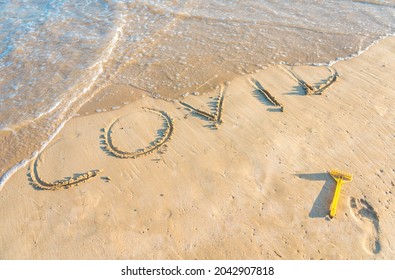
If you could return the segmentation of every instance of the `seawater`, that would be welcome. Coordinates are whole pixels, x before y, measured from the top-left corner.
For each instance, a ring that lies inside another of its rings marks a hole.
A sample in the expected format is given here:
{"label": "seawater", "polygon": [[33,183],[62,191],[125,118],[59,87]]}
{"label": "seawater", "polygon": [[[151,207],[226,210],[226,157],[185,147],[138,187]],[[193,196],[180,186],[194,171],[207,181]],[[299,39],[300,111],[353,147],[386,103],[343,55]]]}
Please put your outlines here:
{"label": "seawater", "polygon": [[40,150],[64,123],[88,100],[103,87],[112,83],[139,87],[149,92],[169,97],[176,97],[186,92],[198,91],[208,84],[214,86],[222,77],[250,73],[274,64],[283,63],[293,64],[326,63],[361,52],[374,42],[386,36],[395,34],[395,1],[357,1],[343,0],[321,1],[217,0],[151,1],[93,0],[77,1],[47,0],[25,0],[21,1],[0,1],[0,187],[10,174]]}

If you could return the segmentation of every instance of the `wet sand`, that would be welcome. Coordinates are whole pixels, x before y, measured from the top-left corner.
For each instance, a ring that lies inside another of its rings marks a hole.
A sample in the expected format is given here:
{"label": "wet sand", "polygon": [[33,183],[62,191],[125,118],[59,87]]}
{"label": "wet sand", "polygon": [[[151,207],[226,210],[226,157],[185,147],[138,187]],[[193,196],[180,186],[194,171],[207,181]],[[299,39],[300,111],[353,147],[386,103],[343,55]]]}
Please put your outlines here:
{"label": "wet sand", "polygon": [[[395,151],[393,147],[395,133],[393,104],[395,99],[392,77],[395,72],[395,37],[389,37],[359,56],[330,66],[340,76],[323,91],[307,94],[297,77],[317,90],[327,82],[332,73],[324,66],[274,66],[255,74],[240,76],[212,91],[196,96],[192,94],[179,99],[155,98],[146,93],[133,90],[140,98],[128,97],[132,88],[113,84],[109,90],[122,92],[124,97],[114,101],[109,95],[98,103],[92,102],[81,108],[79,116],[70,120],[50,144],[27,166],[13,175],[0,192],[0,259],[395,259],[394,223]],[[335,184],[328,172],[333,167],[353,174],[353,180],[342,188],[336,217],[331,220],[328,215]],[[271,103],[256,81],[284,108]],[[56,191],[42,190],[43,186]]]}

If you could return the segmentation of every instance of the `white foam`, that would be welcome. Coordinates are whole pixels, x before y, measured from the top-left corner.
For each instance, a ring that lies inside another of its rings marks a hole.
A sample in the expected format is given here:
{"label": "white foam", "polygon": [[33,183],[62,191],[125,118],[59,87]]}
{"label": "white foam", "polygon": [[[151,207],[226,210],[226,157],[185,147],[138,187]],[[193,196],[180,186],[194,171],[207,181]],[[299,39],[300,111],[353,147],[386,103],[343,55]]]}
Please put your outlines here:
{"label": "white foam", "polygon": [[25,167],[26,165],[30,160],[31,159],[26,160],[26,159],[21,162],[17,164],[5,172],[0,178],[0,191],[1,191],[5,183],[7,182],[10,177],[20,169]]}
{"label": "white foam", "polygon": [[10,178],[12,175],[22,168],[23,168],[40,153],[45,149],[48,145],[56,136],[64,126],[66,123],[70,118],[69,118],[60,125],[59,126],[53,134],[44,142],[42,144],[41,148],[37,151],[33,152],[30,158],[29,159],[25,159],[20,162],[12,167],[3,174],[0,178],[0,191],[2,190],[5,184]]}
{"label": "white foam", "polygon": [[306,65],[319,66],[331,66],[341,61],[346,61],[359,56],[366,52],[367,51],[373,46],[377,44],[381,41],[389,37],[391,37],[395,36],[395,33],[391,34],[388,34],[384,36],[381,36],[379,39],[375,40],[369,45],[364,49],[362,51],[361,49],[356,52],[356,53],[348,55],[349,56],[343,57],[339,57],[334,60],[328,62],[314,63],[310,63]]}
{"label": "white foam", "polygon": [[0,130],[7,130],[15,132],[15,128],[19,127],[24,126],[27,124],[32,123],[47,115],[48,115],[54,111],[59,108],[59,106],[63,103],[60,101],[58,101],[50,108],[46,111],[39,114],[33,118],[32,119],[28,119],[26,120],[13,125],[9,125],[5,124],[5,126],[0,126]]}
{"label": "white foam", "polygon": [[[117,28],[115,36],[114,36],[101,59],[90,68],[94,68],[96,67],[99,69],[93,77],[90,82],[86,87],[81,90],[82,94],[75,94],[74,98],[68,103],[69,107],[83,95],[90,90],[97,80],[100,75],[103,71],[103,65],[107,62],[111,55],[122,33],[123,28],[125,24],[123,24]],[[12,167],[3,174],[0,178],[0,191],[12,175],[22,168],[23,168],[40,153],[44,150],[47,146],[56,136],[61,130],[64,126],[73,116],[70,116],[60,124],[57,128],[54,133],[50,135],[46,141],[42,143],[41,148],[33,153],[29,159],[25,159],[20,162]],[[44,115],[49,113],[58,108],[61,102],[57,102],[50,110],[43,114]],[[9,130],[13,131],[12,128],[5,128],[2,130]],[[62,111],[66,111],[66,109]]]}

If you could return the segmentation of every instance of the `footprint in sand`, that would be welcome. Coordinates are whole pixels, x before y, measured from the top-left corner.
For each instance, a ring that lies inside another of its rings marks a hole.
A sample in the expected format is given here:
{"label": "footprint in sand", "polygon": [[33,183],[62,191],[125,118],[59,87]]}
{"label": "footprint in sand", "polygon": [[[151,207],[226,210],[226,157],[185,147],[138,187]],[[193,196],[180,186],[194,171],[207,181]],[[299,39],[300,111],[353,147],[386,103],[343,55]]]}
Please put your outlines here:
{"label": "footprint in sand", "polygon": [[353,214],[355,218],[364,221],[364,228],[368,235],[364,243],[364,247],[367,253],[374,254],[378,254],[381,250],[380,235],[379,218],[376,211],[374,209],[366,200],[362,199],[357,199],[351,196],[350,201],[350,205]]}

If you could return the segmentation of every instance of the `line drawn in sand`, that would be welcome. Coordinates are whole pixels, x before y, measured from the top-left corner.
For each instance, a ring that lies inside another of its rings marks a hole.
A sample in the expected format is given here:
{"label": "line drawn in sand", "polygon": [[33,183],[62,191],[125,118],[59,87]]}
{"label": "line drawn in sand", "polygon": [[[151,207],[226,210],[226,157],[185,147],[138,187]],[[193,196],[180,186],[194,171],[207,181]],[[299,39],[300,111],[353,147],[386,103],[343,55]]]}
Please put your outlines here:
{"label": "line drawn in sand", "polygon": [[371,205],[364,199],[358,199],[351,197],[349,202],[352,213],[355,219],[358,219],[364,222],[365,224],[364,228],[368,231],[368,235],[364,242],[364,247],[367,253],[372,254],[378,254],[381,250],[380,234],[379,217],[377,213]]}
{"label": "line drawn in sand", "polygon": [[171,140],[172,136],[174,132],[174,120],[169,116],[167,112],[154,109],[146,108],[143,107],[144,110],[161,116],[164,121],[166,126],[165,130],[161,136],[155,140],[154,140],[152,145],[142,149],[132,152],[126,151],[119,147],[114,144],[114,140],[113,127],[116,123],[116,121],[111,124],[106,134],[104,129],[104,141],[105,149],[116,157],[121,158],[136,158],[150,154],[162,147],[165,147],[165,143]]}
{"label": "line drawn in sand", "polygon": [[267,89],[264,88],[260,82],[254,79],[251,79],[251,81],[258,92],[262,94],[272,105],[279,107],[281,112],[284,112],[284,106],[276,99],[274,95],[270,93]]}
{"label": "line drawn in sand", "polygon": [[212,122],[215,129],[219,129],[219,126],[223,123],[222,116],[224,101],[224,96],[225,98],[224,92],[220,86],[219,90],[219,94],[215,101],[215,110],[214,114],[206,112],[197,108],[196,108],[189,104],[181,101],[179,101],[180,103],[191,111],[203,117]]}

